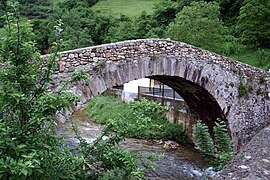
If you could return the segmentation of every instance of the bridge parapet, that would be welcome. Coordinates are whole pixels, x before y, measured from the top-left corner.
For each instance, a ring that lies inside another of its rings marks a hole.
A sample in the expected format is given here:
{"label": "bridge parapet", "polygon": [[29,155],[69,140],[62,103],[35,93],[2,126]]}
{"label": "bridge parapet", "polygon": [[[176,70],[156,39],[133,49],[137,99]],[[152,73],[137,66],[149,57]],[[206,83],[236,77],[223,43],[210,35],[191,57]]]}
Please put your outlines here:
{"label": "bridge parapet", "polygon": [[230,59],[216,54],[181,42],[177,42],[169,40],[163,39],[140,39],[138,40],[132,40],[115,43],[107,44],[72,50],[61,52],[62,57],[60,63],[60,67],[59,72],[71,72],[77,67],[91,63],[96,63],[99,61],[120,61],[141,56],[150,56],[153,60],[160,55],[173,56],[178,56],[182,58],[185,58],[191,61],[195,61],[202,60],[211,63],[217,64],[227,69],[237,72],[241,71],[245,74],[253,75],[266,74],[269,76],[269,73],[259,69],[253,67]]}

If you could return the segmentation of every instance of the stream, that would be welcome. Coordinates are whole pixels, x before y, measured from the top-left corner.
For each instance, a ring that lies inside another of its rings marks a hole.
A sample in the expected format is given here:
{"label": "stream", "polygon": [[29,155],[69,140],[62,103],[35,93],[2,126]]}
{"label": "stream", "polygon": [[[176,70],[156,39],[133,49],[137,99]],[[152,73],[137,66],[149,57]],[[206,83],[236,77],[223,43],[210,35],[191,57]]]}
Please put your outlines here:
{"label": "stream", "polygon": [[[144,172],[146,179],[153,180],[182,180],[201,179],[206,174],[205,171],[211,171],[207,162],[191,145],[182,145],[172,141],[150,140],[131,138],[127,138],[121,142],[120,141],[120,146],[124,148],[125,150],[133,152],[139,152],[145,154],[162,154],[159,160],[155,161],[156,165],[154,170],[145,170]],[[102,129],[102,125],[96,123],[91,120],[87,115],[85,110],[79,110],[73,114],[72,118],[73,122],[77,125],[78,130],[81,132],[81,136],[86,139],[87,143],[92,143],[99,135]],[[74,136],[76,136],[72,130],[72,126],[70,121],[63,124],[58,128],[57,134],[66,136],[65,143],[69,145],[73,150],[79,142]]]}

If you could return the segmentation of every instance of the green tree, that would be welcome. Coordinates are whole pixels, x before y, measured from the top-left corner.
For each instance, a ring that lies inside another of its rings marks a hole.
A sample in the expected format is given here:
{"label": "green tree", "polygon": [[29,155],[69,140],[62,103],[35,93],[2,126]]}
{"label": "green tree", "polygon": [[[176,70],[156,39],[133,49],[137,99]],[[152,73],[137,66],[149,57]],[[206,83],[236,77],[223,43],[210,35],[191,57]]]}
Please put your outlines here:
{"label": "green tree", "polygon": [[50,53],[53,41],[53,31],[54,27],[57,23],[50,18],[45,18],[47,19],[32,19],[31,22],[33,29],[35,42],[37,43],[37,47],[43,55],[44,54],[48,54]]}
{"label": "green tree", "polygon": [[95,28],[93,19],[95,19],[96,18],[94,13],[89,9],[88,8],[79,6],[68,10],[61,8],[57,8],[55,9],[55,13],[52,18],[54,22],[58,19],[61,19],[63,23],[63,27],[64,31],[62,38],[63,38],[64,48],[65,50],[78,48],[85,47],[93,45],[92,35],[93,36],[95,36],[90,33]]}
{"label": "green tree", "polygon": [[[31,27],[28,21],[24,22],[21,21],[17,9],[18,4],[7,1],[4,13],[5,25],[0,31],[0,129],[0,179],[8,179],[12,180],[19,179],[100,179],[104,176],[113,179],[113,172],[119,172],[120,178],[133,179],[138,178],[142,176],[141,169],[137,167],[137,162],[143,158],[136,158],[131,154],[122,150],[115,146],[121,139],[121,135],[114,135],[108,134],[111,126],[105,130],[99,139],[92,145],[87,144],[76,132],[79,140],[81,149],[75,157],[70,149],[64,145],[62,140],[56,136],[55,129],[55,114],[71,104],[76,102],[78,98],[74,96],[65,89],[69,83],[76,81],[82,81],[87,78],[86,74],[81,71],[77,71],[57,89],[48,92],[48,88],[53,79],[58,62],[58,53],[61,43],[60,35],[63,30],[61,26],[57,26],[54,32],[56,42],[52,44],[52,54],[45,59],[38,52],[33,39],[34,35]],[[113,137],[108,140],[104,141],[102,139],[103,134]]]}
{"label": "green tree", "polygon": [[28,17],[28,19],[45,19],[49,17],[52,12],[52,1],[48,0],[21,0],[17,1],[20,3],[20,13],[23,17],[24,16]]}
{"label": "green tree", "polygon": [[136,28],[136,31],[138,35],[138,38],[142,38],[157,37],[162,37],[162,34],[164,33],[164,29],[163,32],[158,32],[154,29],[157,29],[159,26],[156,19],[153,19],[153,16],[149,15],[144,11],[143,11],[139,17],[133,20],[135,24]]}
{"label": "green tree", "polygon": [[139,17],[135,17],[131,19],[123,15],[118,19],[115,19],[115,23],[110,26],[106,35],[103,42],[107,43],[110,42],[115,42],[123,40],[136,39],[150,38],[154,38],[163,37],[164,33],[164,28],[161,27],[157,21],[152,15],[148,15],[144,10],[140,15]]}
{"label": "green tree", "polygon": [[[52,92],[45,91],[53,77],[51,77],[57,64],[56,58],[59,47],[57,43],[54,44],[53,49],[54,54],[45,61],[40,56],[36,48],[32,38],[33,36],[32,29],[28,22],[21,22],[17,10],[18,3],[7,2],[7,7],[4,16],[6,25],[0,32],[0,62],[1,66],[0,73],[0,133],[1,137],[0,144],[0,179],[28,179],[35,176],[36,179],[53,177],[57,179],[62,178],[69,177],[73,179],[81,177],[79,174],[83,172],[80,166],[80,158],[59,150],[62,145],[61,141],[55,135],[55,115],[56,111],[68,106],[77,99],[69,93],[61,90]],[[57,28],[56,34],[59,35],[61,28]]]}
{"label": "green tree", "polygon": [[105,42],[115,42],[123,40],[127,40],[136,39],[139,37],[137,32],[137,28],[135,24],[132,20],[128,20],[126,21],[122,21],[117,23],[117,25],[113,26],[111,26],[108,30],[108,32],[106,36]]}
{"label": "green tree", "polygon": [[192,2],[190,6],[183,7],[185,8],[177,14],[174,22],[170,23],[168,29],[168,33],[169,37],[175,40],[180,41],[213,51],[220,52],[220,46],[223,42],[222,38],[223,32],[223,28],[222,21],[219,20],[220,13],[219,12],[219,7],[217,3],[210,2],[208,3],[202,1],[198,2]]}
{"label": "green tree", "polygon": [[270,47],[270,1],[268,0],[245,0],[243,5],[240,10],[240,14],[238,18],[237,28],[239,33],[242,38],[244,43],[250,46],[255,47]]}
{"label": "green tree", "polygon": [[155,4],[154,8],[153,19],[154,19],[158,22],[159,26],[167,26],[176,16],[177,12],[179,12],[179,9],[177,7],[177,3],[170,0],[164,0],[159,3]]}
{"label": "green tree", "polygon": [[215,2],[218,2],[220,6],[221,10],[221,16],[223,21],[228,24],[233,25],[235,24],[236,19],[239,14],[239,12],[244,0],[218,0]]}
{"label": "green tree", "polygon": [[105,38],[109,28],[114,24],[114,17],[108,17],[104,16],[97,12],[92,11],[91,9],[82,5],[77,6],[70,9],[65,9],[60,7],[56,8],[53,17],[54,21],[58,19],[61,19],[64,25],[63,28],[66,32],[63,36],[63,38],[65,45],[65,49],[72,49],[81,47],[85,47],[104,43]]}
{"label": "green tree", "polygon": [[210,163],[213,167],[217,169],[221,169],[230,161],[233,156],[233,153],[232,142],[229,136],[227,128],[225,122],[220,119],[216,119],[218,120],[215,122],[214,131],[214,138],[211,137],[208,131],[208,127],[204,124],[201,123],[201,121],[197,122],[193,127],[193,131],[192,135],[196,150],[197,149],[204,155],[209,158],[210,158]]}
{"label": "green tree", "polygon": [[204,124],[200,123],[202,122],[200,121],[196,123],[197,124],[193,126],[193,133],[192,135],[195,146],[195,148],[199,150],[203,155],[208,156],[212,156],[215,154],[216,150],[214,146],[214,143],[208,131],[208,127]]}

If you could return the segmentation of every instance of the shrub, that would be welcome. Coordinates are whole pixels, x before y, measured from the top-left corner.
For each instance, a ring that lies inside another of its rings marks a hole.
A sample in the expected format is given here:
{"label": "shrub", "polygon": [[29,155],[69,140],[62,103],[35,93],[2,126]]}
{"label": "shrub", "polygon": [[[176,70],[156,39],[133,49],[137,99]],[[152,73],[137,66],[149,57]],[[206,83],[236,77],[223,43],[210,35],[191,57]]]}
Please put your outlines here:
{"label": "shrub", "polygon": [[195,148],[199,150],[203,155],[208,156],[213,156],[216,151],[213,140],[212,139],[208,131],[208,127],[205,125],[200,122],[202,121],[198,121],[193,127],[193,135],[192,133],[194,144],[195,144]]}
{"label": "shrub", "polygon": [[238,39],[231,35],[228,35],[224,36],[224,42],[222,46],[220,48],[220,53],[227,56],[234,54],[237,54],[243,51],[246,47],[240,43]]}
{"label": "shrub", "polygon": [[[85,143],[79,135],[77,136],[81,141],[80,145],[83,147],[76,156],[72,154],[71,150],[63,145],[62,139],[57,137],[55,131],[55,114],[71,104],[76,102],[78,98],[74,96],[66,90],[67,85],[75,81],[83,81],[87,77],[85,73],[81,71],[77,71],[57,89],[53,91],[47,91],[56,69],[58,53],[61,43],[60,35],[62,31],[61,27],[57,26],[55,31],[57,43],[54,43],[52,49],[53,53],[46,60],[41,58],[32,39],[33,35],[31,27],[28,22],[21,22],[17,10],[18,4],[7,1],[1,1],[0,7],[6,8],[4,16],[6,24],[0,31],[0,116],[0,179],[97,179],[101,178],[109,171],[121,172],[121,177],[128,179],[141,178],[142,174],[136,163],[138,160],[132,155],[114,146],[121,138],[121,134],[117,134],[105,142],[99,141],[92,146]],[[98,164],[102,164],[103,171],[94,167]]]}
{"label": "shrub", "polygon": [[127,137],[140,137],[156,139],[161,139],[174,140],[180,142],[187,142],[187,137],[183,129],[180,125],[170,123],[165,116],[165,112],[168,111],[168,107],[162,106],[158,103],[144,99],[135,102],[131,104],[126,104],[122,101],[114,97],[108,96],[98,96],[92,99],[88,104],[87,108],[89,115],[93,117],[100,123],[107,124],[113,122],[114,125],[113,130],[118,132],[125,131]]}
{"label": "shrub", "polygon": [[232,142],[228,134],[228,131],[225,122],[220,119],[217,119],[216,123],[215,121],[214,132],[214,139],[216,150],[216,157],[214,161],[215,167],[219,169],[220,169],[226,165],[233,156],[233,153]]}
{"label": "shrub", "polygon": [[263,67],[265,69],[269,69],[270,67],[270,51],[268,51],[264,49],[258,49],[257,54],[256,52],[258,60],[258,65],[259,67]]}
{"label": "shrub", "polygon": [[232,143],[230,137],[229,137],[225,122],[220,119],[216,119],[218,120],[215,122],[214,131],[214,138],[213,140],[208,131],[208,127],[200,122],[200,121],[193,126],[193,139],[195,146],[195,148],[199,150],[203,155],[210,158],[210,164],[215,167],[214,168],[218,169],[222,169],[231,159],[233,156],[233,152]]}

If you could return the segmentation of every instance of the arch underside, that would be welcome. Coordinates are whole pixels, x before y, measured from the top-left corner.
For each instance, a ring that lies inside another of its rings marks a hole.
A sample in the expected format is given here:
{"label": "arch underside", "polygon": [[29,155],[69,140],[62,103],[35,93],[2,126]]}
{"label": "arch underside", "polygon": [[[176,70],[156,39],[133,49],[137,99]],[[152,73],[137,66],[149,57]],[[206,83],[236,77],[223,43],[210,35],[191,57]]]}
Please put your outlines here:
{"label": "arch underside", "polygon": [[[86,87],[78,86],[82,93],[78,93],[85,97],[84,103],[95,95],[103,92],[110,87],[122,85],[127,82],[137,79],[147,77],[159,81],[164,84],[169,86],[177,92],[185,101],[189,108],[189,110],[196,121],[200,120],[208,126],[210,134],[213,135],[213,127],[217,118],[221,118],[228,126],[228,121],[215,97],[204,87],[210,84],[209,78],[202,76],[202,70],[191,64],[186,60],[179,61],[176,57],[168,58],[161,56],[157,59],[153,60],[149,58],[136,59],[136,63],[131,60],[125,62],[116,62],[118,63],[111,62],[107,63],[103,71],[95,72],[91,71],[91,77],[90,88]],[[92,91],[92,95],[88,92]]]}
{"label": "arch underside", "polygon": [[180,77],[175,76],[155,75],[156,76],[151,76],[148,78],[154,79],[161,82],[166,85],[170,86],[173,89],[184,99],[188,106],[191,112],[196,120],[200,120],[208,126],[211,133],[212,133],[215,120],[219,117],[227,122],[226,118],[218,103],[212,95],[206,90],[202,87],[192,82]]}

